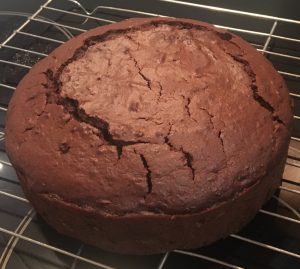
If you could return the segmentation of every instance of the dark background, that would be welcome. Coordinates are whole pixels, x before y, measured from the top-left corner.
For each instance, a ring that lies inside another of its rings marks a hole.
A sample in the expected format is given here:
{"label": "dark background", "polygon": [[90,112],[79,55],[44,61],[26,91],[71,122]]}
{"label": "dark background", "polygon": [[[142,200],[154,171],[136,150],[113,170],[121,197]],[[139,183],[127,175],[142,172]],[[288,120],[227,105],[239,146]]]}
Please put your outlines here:
{"label": "dark background", "polygon": [[[236,9],[251,12],[272,15],[282,17],[292,18],[298,20],[300,19],[300,1],[296,0],[228,0],[194,0],[190,2],[214,6],[225,7],[231,9]],[[37,8],[43,1],[39,0],[0,0],[0,10],[5,10],[22,11],[31,12]],[[104,4],[116,6],[131,7],[135,7],[136,9],[139,7],[143,8],[148,7],[155,4],[156,1],[152,0],[132,1],[126,1],[122,0],[116,1],[85,0],[78,0],[83,4],[91,5],[100,4]]]}
{"label": "dark background", "polygon": [[[98,5],[104,5],[120,7],[156,13],[172,16],[193,18],[213,23],[268,33],[272,26],[273,21],[207,11],[202,9],[177,5],[153,0],[135,1],[123,1],[78,0],[90,11]],[[253,269],[299,269],[299,260],[286,255],[279,254],[250,244],[246,244],[232,238],[227,238],[207,247],[193,251],[238,265]],[[260,214],[239,234],[263,242],[294,252],[299,253],[300,239],[299,225],[274,218]],[[300,1],[293,0],[253,0],[246,1],[192,0],[196,3],[222,7],[244,11],[300,20]],[[37,269],[69,268],[73,260],[63,255],[56,255],[40,247],[20,241],[11,258],[7,268],[20,269],[32,268]],[[158,255],[142,257],[115,255],[90,247],[86,245],[81,255],[100,262],[120,268],[149,269],[155,268],[162,256]],[[2,11],[33,12],[46,0],[0,0],[0,42],[4,41],[21,23],[25,21],[26,17],[1,15]],[[40,220],[35,219],[26,230],[25,235],[75,253],[79,249],[81,243],[58,234]],[[28,209],[23,207],[21,203],[13,203],[7,198],[0,197],[0,227],[4,227],[10,230],[14,230]],[[172,253],[168,259],[165,269],[200,268],[218,269],[226,267],[187,256]],[[18,47],[25,48],[44,53],[49,53],[59,44],[26,38],[18,34],[9,44]],[[16,86],[27,70],[6,64],[0,64],[0,83]],[[82,24],[82,19],[44,10],[40,15],[71,26],[88,29],[99,25],[92,21]],[[18,184],[18,180],[12,168],[6,166],[1,173],[0,189],[21,196],[22,192]],[[30,54],[5,48],[0,48],[0,59],[11,61],[32,66],[39,58]],[[67,37],[53,27],[46,24],[32,22],[23,31],[66,41]],[[268,49],[277,52],[300,57],[300,43],[282,41],[273,38]],[[300,61],[266,55],[273,63],[277,69],[288,72],[300,74]],[[279,23],[275,34],[300,39],[300,24]],[[118,12],[107,12],[101,11],[94,16],[117,21],[135,15]],[[291,92],[300,94],[300,78],[285,77]],[[81,12],[65,0],[53,0],[52,6],[76,12]],[[0,87],[0,105],[5,107],[14,91]],[[254,44],[264,44],[267,37],[239,34]],[[300,137],[300,120],[295,120],[293,136]],[[278,205],[271,201],[263,209],[279,212]],[[0,255],[9,237],[0,234]],[[3,131],[5,120],[5,112],[0,112],[0,130]],[[296,114],[300,116],[300,98],[295,98]],[[0,142],[0,152],[1,158],[5,159],[4,145]],[[290,179],[295,181],[299,172],[299,168]],[[77,268],[94,268],[82,263]],[[288,211],[281,214],[293,217]],[[73,35],[80,33],[72,30]]]}

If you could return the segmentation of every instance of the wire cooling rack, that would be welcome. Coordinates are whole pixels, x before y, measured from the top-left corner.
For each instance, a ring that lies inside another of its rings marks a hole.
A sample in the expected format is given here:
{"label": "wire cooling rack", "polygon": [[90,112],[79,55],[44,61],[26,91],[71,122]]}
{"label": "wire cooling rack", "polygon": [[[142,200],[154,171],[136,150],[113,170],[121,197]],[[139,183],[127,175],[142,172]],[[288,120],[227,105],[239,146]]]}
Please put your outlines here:
{"label": "wire cooling rack", "polygon": [[[33,13],[29,14],[17,12],[0,11],[0,18],[14,16],[19,24],[3,35],[0,45],[0,255],[0,268],[75,268],[155,268],[159,269],[180,268],[300,268],[300,113],[300,21],[186,2],[168,0],[152,1],[141,8],[139,2],[134,0],[131,7],[124,7],[120,0],[117,6],[95,5],[94,1],[84,1],[66,0],[49,0],[41,2],[41,6]],[[176,250],[161,255],[143,256],[117,255],[99,250],[58,234],[50,228],[37,216],[29,203],[24,197],[17,178],[5,152],[4,146],[5,134],[4,130],[7,105],[19,81],[28,71],[32,65],[68,39],[93,27],[115,22],[126,18],[144,16],[174,16],[189,17],[209,22],[221,28],[227,29],[242,36],[273,62],[278,71],[285,77],[295,104],[294,127],[286,167],[280,187],[269,203],[261,209],[255,219],[238,234],[232,234],[227,238],[207,247],[189,251]]]}

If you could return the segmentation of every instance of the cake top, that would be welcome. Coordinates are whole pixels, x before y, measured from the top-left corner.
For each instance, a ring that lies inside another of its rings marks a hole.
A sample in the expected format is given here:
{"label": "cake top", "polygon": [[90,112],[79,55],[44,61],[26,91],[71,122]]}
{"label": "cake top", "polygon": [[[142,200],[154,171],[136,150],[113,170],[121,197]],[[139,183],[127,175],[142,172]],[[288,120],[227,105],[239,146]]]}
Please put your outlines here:
{"label": "cake top", "polygon": [[[78,117],[81,121],[90,123],[99,130],[104,143],[117,146],[118,158],[121,158],[123,147],[134,145],[149,147],[159,145],[167,145],[169,149],[181,153],[186,166],[190,168],[190,178],[194,181],[196,170],[193,165],[194,161],[198,169],[209,171],[217,171],[225,165],[225,155],[221,129],[214,126],[222,124],[219,117],[211,113],[221,114],[225,112],[220,100],[224,101],[229,105],[235,103],[235,98],[229,98],[230,102],[224,100],[225,96],[233,95],[251,99],[252,93],[247,87],[251,79],[243,70],[243,65],[236,65],[235,60],[222,49],[216,45],[218,37],[208,32],[197,29],[187,29],[179,25],[160,24],[156,26],[148,26],[144,28],[111,35],[101,42],[89,46],[80,56],[64,67],[59,76],[60,84],[60,94],[66,101],[75,100],[78,104],[76,108],[85,114]],[[207,158],[210,153],[206,152],[207,142],[212,148],[214,156],[209,165]],[[214,96],[211,103],[216,103],[216,110],[211,112],[206,105],[209,98]],[[89,121],[86,116],[95,118],[93,122]]]}
{"label": "cake top", "polygon": [[[38,158],[54,157],[53,164],[41,164],[43,170],[50,169],[50,177],[57,178],[50,181],[41,171],[27,176],[33,179],[33,188],[40,192],[53,193],[54,197],[78,205],[96,209],[106,214],[146,213],[183,214],[204,210],[215,204],[234,198],[266,175],[278,156],[284,154],[283,149],[289,134],[291,114],[287,89],[282,79],[266,59],[241,39],[231,34],[195,21],[175,19],[144,19],[125,22],[96,29],[68,42],[44,60],[36,69],[44,72],[39,88],[22,84],[31,89],[27,91],[27,101],[33,93],[41,92],[41,101],[34,97],[34,107],[41,107],[38,117],[30,114],[34,127],[23,126],[28,132],[25,144],[35,140],[37,145],[44,143],[38,150],[30,148],[34,161],[25,162],[32,168],[39,169],[36,163]],[[15,96],[14,103],[24,101]]]}

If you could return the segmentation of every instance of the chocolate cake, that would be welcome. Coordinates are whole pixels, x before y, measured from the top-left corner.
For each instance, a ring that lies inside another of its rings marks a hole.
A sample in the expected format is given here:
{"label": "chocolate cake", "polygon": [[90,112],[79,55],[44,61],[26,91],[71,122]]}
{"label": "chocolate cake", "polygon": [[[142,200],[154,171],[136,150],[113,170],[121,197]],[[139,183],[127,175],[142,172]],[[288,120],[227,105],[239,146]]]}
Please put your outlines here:
{"label": "chocolate cake", "polygon": [[292,118],[291,103],[285,82],[266,58],[246,42],[235,35],[202,22],[185,19],[149,18],[127,20],[93,29],[68,41],[34,66],[20,83],[9,105],[6,129],[6,150],[20,180],[26,196],[43,219],[59,232],[107,250],[121,253],[142,254],[160,253],[178,248],[187,249],[206,245],[237,231],[251,220],[280,184],[289,142]]}

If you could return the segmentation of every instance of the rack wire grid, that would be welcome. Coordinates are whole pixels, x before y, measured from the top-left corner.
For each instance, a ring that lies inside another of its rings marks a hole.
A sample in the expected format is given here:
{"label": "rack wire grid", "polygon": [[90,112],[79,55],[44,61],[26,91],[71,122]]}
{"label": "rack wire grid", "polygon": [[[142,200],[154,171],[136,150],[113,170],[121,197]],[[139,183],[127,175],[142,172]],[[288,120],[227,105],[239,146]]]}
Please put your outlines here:
{"label": "rack wire grid", "polygon": [[[85,1],[84,5],[74,0],[41,0],[41,6],[32,14],[0,11],[0,19],[8,16],[14,18],[19,24],[9,31],[4,33],[0,46],[0,221],[0,268],[119,268],[155,268],[159,269],[180,268],[300,268],[300,135],[300,52],[299,48],[300,38],[300,21],[193,3],[168,0],[152,1],[140,8],[138,1],[131,3],[133,8],[123,8],[120,0],[118,6],[96,5],[91,1]],[[106,252],[58,234],[39,218],[29,203],[24,197],[15,173],[6,155],[4,146],[5,134],[4,130],[7,105],[19,81],[38,60],[44,57],[55,48],[72,37],[93,27],[116,22],[128,17],[177,16],[194,18],[206,21],[238,34],[247,40],[270,60],[286,80],[295,104],[294,130],[289,149],[288,157],[282,183],[275,195],[259,212],[254,220],[240,232],[207,247],[190,251],[176,250],[160,255],[142,256],[118,255]],[[161,10],[168,10],[166,14],[160,14]]]}

